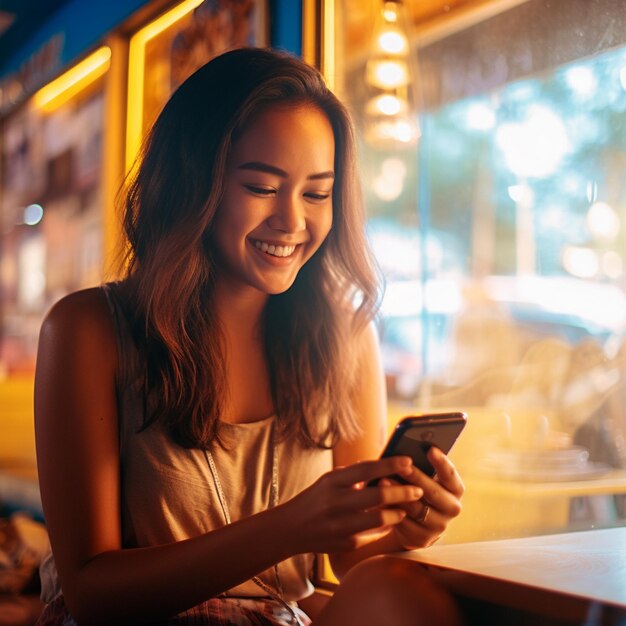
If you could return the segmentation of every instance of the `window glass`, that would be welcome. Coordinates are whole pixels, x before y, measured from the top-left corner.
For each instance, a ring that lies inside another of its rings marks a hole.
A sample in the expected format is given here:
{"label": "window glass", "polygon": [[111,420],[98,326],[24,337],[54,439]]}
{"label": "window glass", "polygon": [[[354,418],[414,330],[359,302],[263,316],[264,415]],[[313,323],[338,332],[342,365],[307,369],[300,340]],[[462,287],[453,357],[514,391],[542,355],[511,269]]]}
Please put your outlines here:
{"label": "window glass", "polygon": [[436,3],[403,2],[410,31],[415,97],[410,109],[422,132],[418,141],[377,142],[372,133],[371,77],[379,4],[345,2],[336,4],[336,56],[341,59],[337,88],[356,114],[370,237],[387,282],[380,327],[389,395],[390,428],[403,414],[453,408],[468,412],[469,425],[450,455],[462,472],[467,488],[463,515],[453,523],[444,540],[451,542],[623,525],[626,514],[626,393],[624,388],[626,311],[626,9],[610,0]]}

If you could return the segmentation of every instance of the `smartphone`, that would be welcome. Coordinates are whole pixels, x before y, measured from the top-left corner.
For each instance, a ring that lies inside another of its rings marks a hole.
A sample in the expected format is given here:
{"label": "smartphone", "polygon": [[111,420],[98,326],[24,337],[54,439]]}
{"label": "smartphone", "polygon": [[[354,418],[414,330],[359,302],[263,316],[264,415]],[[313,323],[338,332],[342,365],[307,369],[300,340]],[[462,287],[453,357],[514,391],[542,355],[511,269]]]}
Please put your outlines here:
{"label": "smartphone", "polygon": [[[465,426],[468,416],[462,412],[448,412],[446,413],[431,413],[404,417],[396,426],[380,458],[392,456],[411,456],[414,466],[433,478],[436,472],[427,457],[427,452],[434,446],[440,448],[444,453],[448,453]],[[391,476],[395,480],[402,483],[408,482],[399,476]],[[377,484],[377,480],[368,484]]]}

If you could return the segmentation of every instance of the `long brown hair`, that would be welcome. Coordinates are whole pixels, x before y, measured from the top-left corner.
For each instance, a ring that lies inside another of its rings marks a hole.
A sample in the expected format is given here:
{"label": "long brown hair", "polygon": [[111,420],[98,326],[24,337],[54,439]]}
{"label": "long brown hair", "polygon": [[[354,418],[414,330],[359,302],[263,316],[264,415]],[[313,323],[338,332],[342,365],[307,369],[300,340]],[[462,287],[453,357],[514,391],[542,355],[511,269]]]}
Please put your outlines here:
{"label": "long brown hair", "polygon": [[278,427],[282,436],[298,436],[305,446],[331,444],[338,436],[350,438],[359,430],[351,405],[354,371],[353,336],[375,316],[379,294],[374,265],[365,238],[363,209],[354,165],[356,159],[353,129],[345,108],[328,89],[318,71],[289,54],[267,49],[243,48],[221,55],[200,68],[175,91],[150,131],[126,193],[124,223],[128,240],[126,276],[135,338],[146,362],[146,392],[152,402],[143,427],[162,420],[174,440],[185,447],[207,447],[217,436],[226,385],[222,334],[211,302],[215,267],[209,242],[212,225],[223,194],[226,162],[231,146],[259,110],[277,103],[311,104],[324,113],[332,125],[335,141],[335,184],[333,192],[333,226],[325,242],[301,270],[289,291],[268,298],[263,317],[265,350]]}

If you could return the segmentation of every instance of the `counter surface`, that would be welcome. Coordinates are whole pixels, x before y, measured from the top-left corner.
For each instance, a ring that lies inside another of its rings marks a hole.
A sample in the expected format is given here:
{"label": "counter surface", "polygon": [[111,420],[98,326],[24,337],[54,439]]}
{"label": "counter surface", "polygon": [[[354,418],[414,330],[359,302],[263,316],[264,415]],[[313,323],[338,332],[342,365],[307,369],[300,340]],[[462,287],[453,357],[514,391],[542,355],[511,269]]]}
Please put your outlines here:
{"label": "counter surface", "polygon": [[578,619],[588,614],[592,604],[613,607],[626,615],[626,527],[625,527],[512,539],[435,546],[398,555],[421,562],[454,591],[473,598],[545,615]]}

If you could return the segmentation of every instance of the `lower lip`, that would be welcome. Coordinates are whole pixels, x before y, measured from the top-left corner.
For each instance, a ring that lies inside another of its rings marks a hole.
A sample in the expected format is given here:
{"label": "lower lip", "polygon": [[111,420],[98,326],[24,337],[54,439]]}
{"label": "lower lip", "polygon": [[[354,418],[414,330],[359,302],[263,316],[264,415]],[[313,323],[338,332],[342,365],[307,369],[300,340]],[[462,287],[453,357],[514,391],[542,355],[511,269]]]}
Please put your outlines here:
{"label": "lower lip", "polygon": [[289,265],[294,259],[297,255],[298,250],[300,246],[297,246],[293,253],[287,257],[280,257],[269,254],[256,247],[256,245],[251,243],[251,245],[256,253],[267,263],[273,266],[278,267]]}

